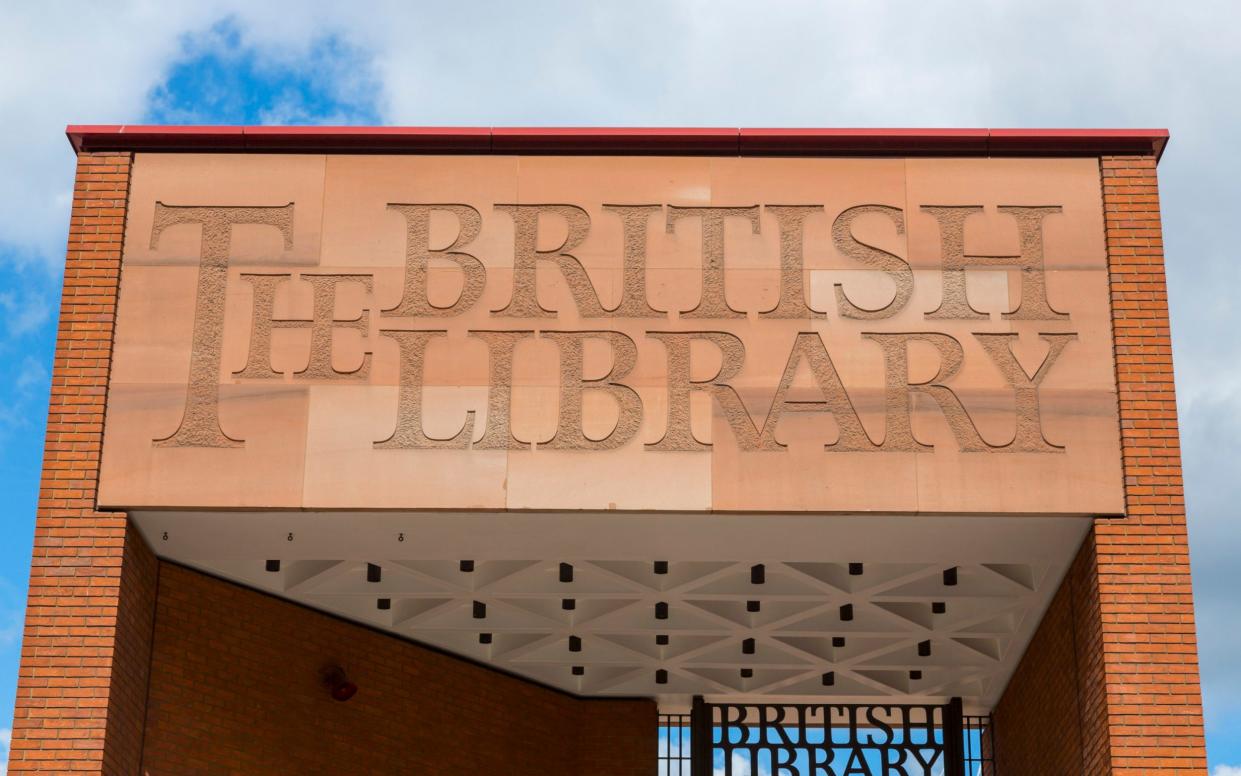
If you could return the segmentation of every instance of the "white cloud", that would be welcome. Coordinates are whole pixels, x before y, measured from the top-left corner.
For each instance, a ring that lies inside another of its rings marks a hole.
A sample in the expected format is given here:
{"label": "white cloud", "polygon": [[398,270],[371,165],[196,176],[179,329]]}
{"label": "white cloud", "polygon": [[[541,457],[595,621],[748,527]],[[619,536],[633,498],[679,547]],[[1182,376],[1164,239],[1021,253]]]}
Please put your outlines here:
{"label": "white cloud", "polygon": [[[30,433],[38,427],[37,421],[42,419],[46,412],[46,391],[50,376],[48,368],[41,359],[27,355],[20,357],[20,362],[11,374],[0,396],[4,398],[0,403],[0,444],[9,445],[14,435],[20,433]],[[7,590],[7,581],[0,577],[0,591]],[[0,646],[4,645],[3,623],[0,623]],[[19,357],[7,356],[14,360]]]}
{"label": "white cloud", "polygon": [[[770,776],[770,770],[760,763],[757,772],[752,771],[752,763],[749,757],[739,752],[733,752],[730,771],[732,776]],[[724,767],[720,766],[713,769],[713,776],[725,776],[726,772]]]}
{"label": "white cloud", "polygon": [[[0,32],[0,104],[0,171],[0,260],[40,266],[54,274],[60,272],[73,182],[73,154],[63,134],[67,123],[138,123],[149,108],[148,98],[175,59],[184,54],[190,33],[204,33],[221,20],[237,14],[240,28],[264,57],[316,66],[305,59],[309,47],[331,25],[313,4],[255,4],[240,0],[212,3],[172,4],[147,0],[131,0],[109,4],[25,3],[5,7],[5,22]],[[328,72],[347,87],[349,74]]]}
{"label": "white cloud", "polygon": [[64,125],[71,122],[125,123],[142,114],[145,94],[178,49],[178,34],[194,19],[183,14],[169,14],[156,3],[102,4],[15,4],[6,8],[4,29],[0,34],[0,70],[9,75],[0,80],[0,115],[6,116],[0,131],[0,168],[6,172],[0,180],[0,234],[6,243],[34,252],[46,263],[63,251],[69,196],[72,189],[72,154],[63,136]]}
{"label": "white cloud", "polygon": [[1211,776],[1241,776],[1241,766],[1226,765],[1220,764],[1222,765],[1216,765],[1211,772]]}
{"label": "white cloud", "polygon": [[33,331],[50,319],[52,311],[52,302],[43,294],[30,289],[20,291],[0,291],[0,313],[2,320],[3,332],[11,337],[18,337]]}

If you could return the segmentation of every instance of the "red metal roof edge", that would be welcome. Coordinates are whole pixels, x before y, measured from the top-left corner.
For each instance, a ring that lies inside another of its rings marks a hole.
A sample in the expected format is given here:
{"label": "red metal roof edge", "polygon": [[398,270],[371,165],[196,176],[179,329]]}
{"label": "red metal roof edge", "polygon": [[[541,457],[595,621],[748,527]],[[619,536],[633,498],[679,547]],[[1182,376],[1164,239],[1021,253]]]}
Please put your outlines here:
{"label": "red metal roof edge", "polygon": [[1153,154],[1159,159],[1170,137],[1166,129],[959,129],[741,128],[399,127],[75,125],[69,125],[65,132],[75,151],[278,151],[378,153],[389,152],[425,153],[656,154],[828,156],[857,155],[1049,156],[1054,155]]}

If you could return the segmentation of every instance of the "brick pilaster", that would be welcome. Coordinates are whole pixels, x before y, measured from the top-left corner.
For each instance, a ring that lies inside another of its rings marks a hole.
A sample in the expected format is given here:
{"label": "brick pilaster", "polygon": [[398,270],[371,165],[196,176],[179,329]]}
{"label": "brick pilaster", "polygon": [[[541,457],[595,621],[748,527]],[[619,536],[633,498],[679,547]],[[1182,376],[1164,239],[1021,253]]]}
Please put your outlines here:
{"label": "brick pilaster", "polygon": [[9,772],[134,774],[139,770],[157,563],[136,533],[128,530],[125,514],[96,512],[96,491],[131,164],[130,154],[82,154],[78,158],[35,534],[30,587],[17,694]]}
{"label": "brick pilaster", "polygon": [[[1206,762],[1178,429],[1155,158],[1147,156],[1103,157],[1101,168],[1110,277],[1127,515],[1121,520],[1097,520],[1092,535],[1096,555],[1103,669],[1110,742],[1110,766],[1112,774],[1206,774]],[[1088,762],[1099,763],[1096,772],[1106,772],[1101,758],[1088,750]]]}
{"label": "brick pilaster", "polygon": [[1078,773],[1092,776],[1206,775],[1206,765],[1172,361],[1155,158],[1147,155],[1100,159],[1110,282],[1126,507],[1124,518],[1097,519],[995,711],[998,773],[1008,776]]}

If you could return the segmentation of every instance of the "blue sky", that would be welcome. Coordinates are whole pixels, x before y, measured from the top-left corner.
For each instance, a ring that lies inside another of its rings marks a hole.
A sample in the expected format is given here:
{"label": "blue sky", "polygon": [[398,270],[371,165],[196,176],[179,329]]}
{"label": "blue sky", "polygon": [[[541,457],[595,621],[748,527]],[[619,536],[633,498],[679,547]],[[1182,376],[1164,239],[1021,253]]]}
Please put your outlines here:
{"label": "blue sky", "polygon": [[368,4],[218,1],[186,4],[129,0],[106,4],[21,4],[7,8],[0,41],[0,237],[0,357],[11,377],[0,383],[0,485],[12,504],[0,535],[0,730],[8,727],[12,707],[73,163],[62,129],[66,123],[222,123],[514,125],[923,126],[1168,126],[1174,137],[1160,168],[1210,753],[1217,776],[1241,776],[1241,745],[1240,574],[1241,532],[1232,520],[1241,496],[1241,346],[1235,228],[1241,160],[1231,144],[1241,132],[1241,103],[1234,99],[1241,60],[1235,39],[1241,8],[1230,2],[977,2],[734,2],[730,0],[505,3],[464,0],[455,3],[379,2]]}

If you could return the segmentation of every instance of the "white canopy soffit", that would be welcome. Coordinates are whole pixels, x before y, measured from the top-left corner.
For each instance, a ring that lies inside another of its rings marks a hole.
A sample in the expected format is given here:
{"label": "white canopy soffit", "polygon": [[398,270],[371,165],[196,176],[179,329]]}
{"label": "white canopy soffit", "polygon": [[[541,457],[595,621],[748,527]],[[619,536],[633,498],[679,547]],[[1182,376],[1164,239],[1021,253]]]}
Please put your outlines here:
{"label": "white canopy soffit", "polygon": [[969,711],[986,712],[996,703],[1091,523],[1081,517],[971,517],[566,513],[442,513],[136,511],[132,517],[160,557],[582,696],[653,696],[667,709],[684,705],[691,696],[819,701],[938,701],[961,695]]}

